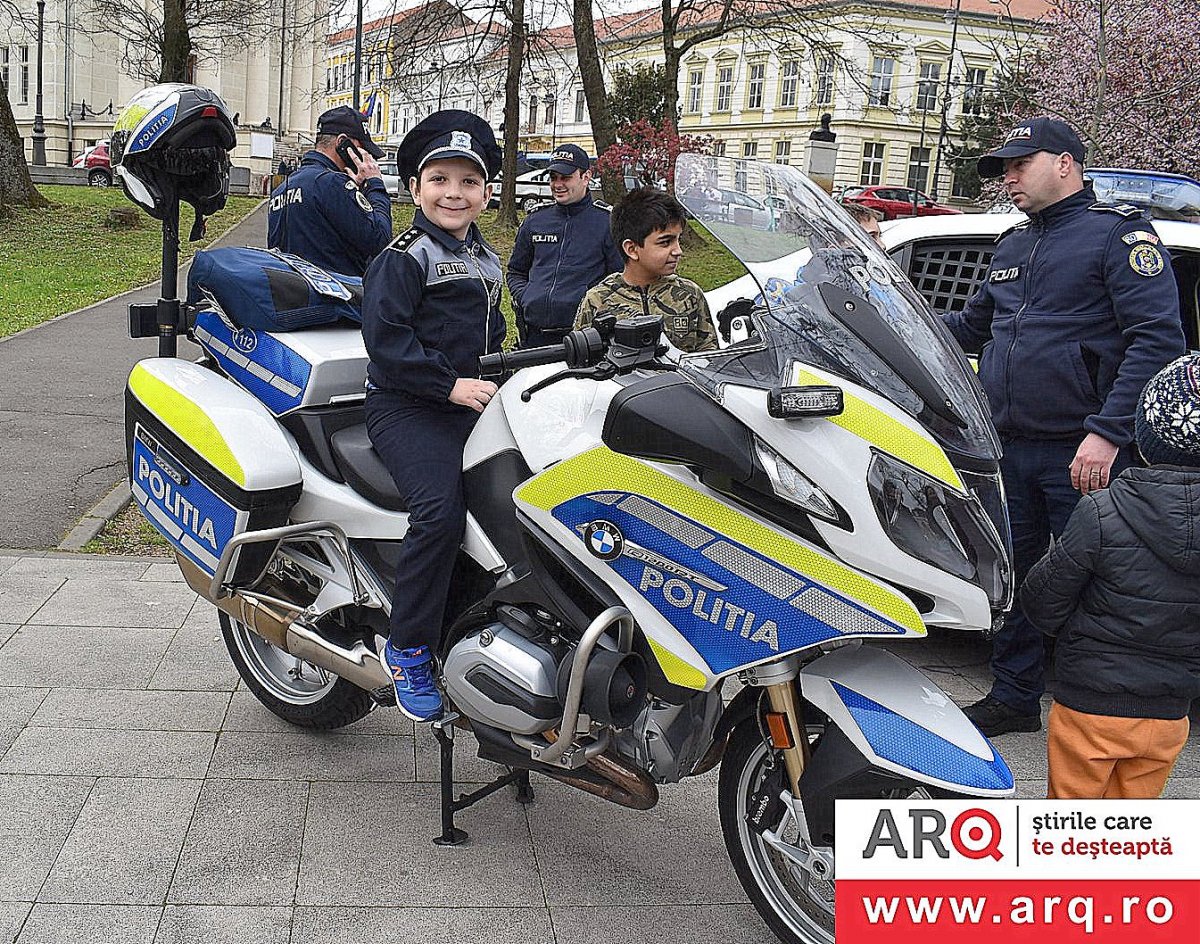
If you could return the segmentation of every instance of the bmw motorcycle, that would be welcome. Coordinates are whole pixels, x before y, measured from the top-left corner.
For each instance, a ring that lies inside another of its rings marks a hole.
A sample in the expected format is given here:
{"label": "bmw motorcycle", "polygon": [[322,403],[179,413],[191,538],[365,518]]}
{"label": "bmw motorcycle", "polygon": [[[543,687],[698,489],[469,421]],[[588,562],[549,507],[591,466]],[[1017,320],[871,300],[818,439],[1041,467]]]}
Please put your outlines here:
{"label": "bmw motorcycle", "polygon": [[[464,488],[469,512],[439,656],[449,713],[433,727],[442,747],[442,843],[462,841],[453,814],[508,783],[527,801],[530,770],[639,811],[654,806],[660,788],[720,766],[718,810],[731,864],[755,907],[780,940],[810,944],[834,940],[834,800],[924,795],[1007,796],[1015,786],[1003,758],[935,684],[878,642],[919,642],[931,626],[984,632],[1010,605],[1012,586],[998,447],[980,387],[942,326],[897,268],[824,193],[791,167],[683,155],[676,186],[752,194],[767,213],[732,204],[706,224],[748,273],[708,296],[728,336],[721,350],[680,356],[667,350],[656,313],[570,333],[561,346],[485,356],[485,374],[511,374],[482,415],[464,451]],[[190,318],[190,335],[205,351],[201,362],[147,358],[128,377],[126,423],[131,489],[144,514],[170,541],[187,584],[216,607],[230,656],[249,689],[273,713],[301,727],[328,729],[351,724],[394,697],[375,653],[387,631],[397,549],[407,527],[404,504],[366,436],[362,406],[366,359],[360,331],[340,326],[279,333],[241,328],[238,312],[212,305]],[[453,796],[452,742],[470,732],[481,755],[510,771],[470,797]]]}

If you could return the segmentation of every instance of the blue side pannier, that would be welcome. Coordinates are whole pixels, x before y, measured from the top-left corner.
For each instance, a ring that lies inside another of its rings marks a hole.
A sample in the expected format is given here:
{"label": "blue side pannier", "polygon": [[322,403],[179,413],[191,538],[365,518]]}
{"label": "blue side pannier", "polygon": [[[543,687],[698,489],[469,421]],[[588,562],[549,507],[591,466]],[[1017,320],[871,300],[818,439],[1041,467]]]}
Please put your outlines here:
{"label": "blue side pannier", "polygon": [[342,321],[361,324],[362,278],[328,272],[294,255],[273,250],[247,247],[227,247],[197,252],[188,273],[188,305],[206,303],[217,306],[236,327],[270,331],[289,331],[331,324]]}

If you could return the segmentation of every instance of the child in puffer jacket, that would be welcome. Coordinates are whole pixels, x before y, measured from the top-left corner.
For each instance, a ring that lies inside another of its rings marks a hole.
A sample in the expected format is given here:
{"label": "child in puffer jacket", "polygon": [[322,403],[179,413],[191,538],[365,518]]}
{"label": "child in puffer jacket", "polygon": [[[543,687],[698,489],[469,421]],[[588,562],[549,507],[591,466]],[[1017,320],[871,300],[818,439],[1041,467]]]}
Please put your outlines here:
{"label": "child in puffer jacket", "polygon": [[1031,622],[1045,633],[1057,636],[1054,696],[1048,731],[1049,799],[1154,798],[1160,795],[1189,734],[1189,703],[1200,695],[1200,354],[1188,354],[1170,364],[1151,379],[1141,397],[1135,419],[1136,442],[1148,468],[1128,468],[1106,488],[1081,498],[1061,537],[1030,571],[1020,593],[1020,604]]}

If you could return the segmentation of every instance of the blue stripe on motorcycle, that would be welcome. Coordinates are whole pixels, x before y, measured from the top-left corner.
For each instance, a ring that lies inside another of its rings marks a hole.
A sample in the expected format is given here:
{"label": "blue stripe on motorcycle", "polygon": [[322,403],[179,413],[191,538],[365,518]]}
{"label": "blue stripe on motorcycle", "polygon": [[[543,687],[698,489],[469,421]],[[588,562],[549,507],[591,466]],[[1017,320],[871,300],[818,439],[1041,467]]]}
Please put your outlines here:
{"label": "blue stripe on motorcycle", "polygon": [[883,759],[940,781],[973,789],[1002,791],[1012,789],[1014,784],[1012,774],[1001,756],[993,750],[993,758],[989,763],[866,697],[833,681],[833,688],[847,708],[875,753]]}

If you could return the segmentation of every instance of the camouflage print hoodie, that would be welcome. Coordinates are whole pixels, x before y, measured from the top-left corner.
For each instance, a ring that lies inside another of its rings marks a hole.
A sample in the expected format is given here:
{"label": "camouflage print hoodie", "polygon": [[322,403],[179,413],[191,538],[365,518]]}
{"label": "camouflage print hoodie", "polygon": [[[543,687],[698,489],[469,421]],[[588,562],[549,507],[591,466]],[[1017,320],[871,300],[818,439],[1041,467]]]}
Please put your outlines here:
{"label": "camouflage print hoodie", "polygon": [[714,350],[718,347],[716,334],[709,309],[702,290],[694,282],[674,275],[667,276],[643,288],[628,284],[620,272],[606,277],[586,293],[577,311],[575,328],[585,327],[598,315],[611,313],[620,318],[645,315],[661,315],[666,333],[671,343],[685,353]]}

